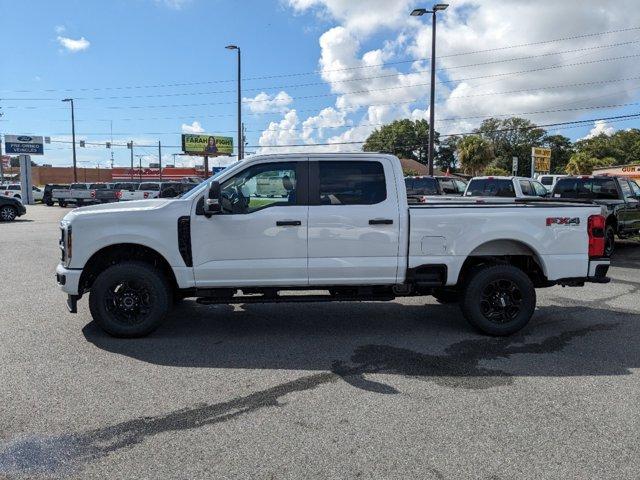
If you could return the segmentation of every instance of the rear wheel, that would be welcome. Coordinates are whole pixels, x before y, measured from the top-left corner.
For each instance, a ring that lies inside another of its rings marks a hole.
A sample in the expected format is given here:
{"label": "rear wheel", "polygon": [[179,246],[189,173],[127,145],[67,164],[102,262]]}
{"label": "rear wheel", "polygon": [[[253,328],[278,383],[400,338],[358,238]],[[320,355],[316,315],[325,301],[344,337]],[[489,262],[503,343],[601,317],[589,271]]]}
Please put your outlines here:
{"label": "rear wheel", "polygon": [[605,256],[611,257],[614,252],[615,248],[615,231],[612,225],[607,225],[605,231]]}
{"label": "rear wheel", "polygon": [[16,218],[18,213],[16,208],[12,206],[8,205],[7,205],[0,207],[0,221],[12,221]]}
{"label": "rear wheel", "polygon": [[522,270],[510,265],[497,265],[485,267],[475,271],[467,281],[461,300],[461,308],[464,316],[469,323],[483,332],[490,335],[503,336],[512,334],[520,330],[528,323],[534,312],[536,303],[536,294],[534,286],[530,279]]}
{"label": "rear wheel", "polygon": [[111,335],[119,337],[139,337],[147,335],[156,329],[160,325],[171,305],[171,289],[164,276],[150,265],[140,262],[123,262],[108,268],[97,277],[91,289],[89,303],[91,314],[101,328]]}
{"label": "rear wheel", "polygon": [[58,202],[60,207],[64,207],[63,208],[67,206],[67,202],[62,200],[58,200],[60,201]]}

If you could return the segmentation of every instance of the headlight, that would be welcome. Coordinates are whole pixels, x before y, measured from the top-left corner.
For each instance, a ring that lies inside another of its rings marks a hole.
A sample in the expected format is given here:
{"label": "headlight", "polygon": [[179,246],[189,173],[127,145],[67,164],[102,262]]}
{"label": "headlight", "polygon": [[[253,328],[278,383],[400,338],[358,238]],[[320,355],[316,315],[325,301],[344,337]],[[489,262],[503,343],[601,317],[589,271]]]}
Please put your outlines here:
{"label": "headlight", "polygon": [[60,242],[61,254],[61,260],[65,265],[69,265],[72,254],[73,241],[72,240],[72,227],[70,223],[64,220],[60,223],[61,235]]}

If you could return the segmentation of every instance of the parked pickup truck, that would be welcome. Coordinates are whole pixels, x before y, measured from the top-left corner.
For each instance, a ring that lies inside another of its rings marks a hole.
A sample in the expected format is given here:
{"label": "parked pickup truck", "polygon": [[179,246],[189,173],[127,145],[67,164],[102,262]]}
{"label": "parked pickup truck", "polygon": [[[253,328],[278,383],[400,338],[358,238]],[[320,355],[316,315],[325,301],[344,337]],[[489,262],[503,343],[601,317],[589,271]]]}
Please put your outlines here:
{"label": "parked pickup truck", "polygon": [[[481,331],[494,335],[508,335],[524,328],[536,308],[536,288],[554,285],[581,286],[586,282],[606,283],[609,259],[604,257],[604,222],[599,205],[543,199],[500,202],[459,199],[440,203],[408,205],[401,165],[396,156],[365,153],[361,154],[297,154],[253,156],[231,167],[177,199],[157,199],[83,207],[68,213],[61,222],[61,261],[57,268],[57,281],[68,295],[67,307],[76,313],[78,299],[89,292],[89,309],[95,321],[109,334],[124,337],[144,336],[158,327],[175,300],[194,296],[200,304],[273,302],[386,301],[402,296],[432,295],[442,302],[458,302],[466,319]],[[263,178],[279,178],[285,195],[271,198],[255,197],[257,186]]]}
{"label": "parked pickup truck", "polygon": [[558,179],[552,192],[552,198],[557,199],[578,199],[589,200],[596,204],[602,205],[605,210],[606,223],[605,232],[605,254],[609,256],[613,254],[615,247],[615,236],[617,235],[621,238],[637,235],[640,231],[640,187],[634,180],[621,177],[599,176],[572,176]]}
{"label": "parked pickup truck", "polygon": [[105,203],[118,201],[120,196],[120,191],[111,189],[104,183],[74,183],[69,186],[69,188],[52,190],[51,195],[53,202],[58,202],[61,207],[65,206],[69,203],[74,203],[78,207],[86,204]]}

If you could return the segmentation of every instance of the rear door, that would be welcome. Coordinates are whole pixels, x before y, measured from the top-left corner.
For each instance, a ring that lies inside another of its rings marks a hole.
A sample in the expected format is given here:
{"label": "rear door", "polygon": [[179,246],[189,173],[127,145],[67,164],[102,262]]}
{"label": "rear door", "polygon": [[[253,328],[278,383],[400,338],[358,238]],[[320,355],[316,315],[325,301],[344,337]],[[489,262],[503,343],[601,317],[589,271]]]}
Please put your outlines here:
{"label": "rear door", "polygon": [[619,181],[621,190],[625,203],[624,209],[620,214],[620,225],[622,230],[631,232],[640,229],[640,202],[636,196],[636,193],[633,188],[635,185],[623,178],[622,177]]}
{"label": "rear door", "polygon": [[309,285],[360,284],[391,284],[397,281],[397,259],[399,252],[399,203],[393,166],[388,158],[367,159],[363,159],[323,160],[310,162],[310,198],[308,231],[309,267]]}

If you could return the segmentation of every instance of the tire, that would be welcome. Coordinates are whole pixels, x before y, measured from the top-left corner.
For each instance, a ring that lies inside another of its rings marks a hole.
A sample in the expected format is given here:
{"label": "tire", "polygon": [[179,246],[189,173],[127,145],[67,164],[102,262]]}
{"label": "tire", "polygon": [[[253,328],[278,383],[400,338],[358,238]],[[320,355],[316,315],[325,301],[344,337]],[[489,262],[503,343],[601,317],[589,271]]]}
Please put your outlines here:
{"label": "tire", "polygon": [[13,221],[14,221],[17,216],[18,216],[18,212],[16,208],[10,205],[6,205],[1,207],[0,208],[0,221],[4,222]]}
{"label": "tire", "polygon": [[98,275],[91,288],[89,302],[90,310],[93,318],[104,331],[115,337],[127,338],[142,337],[149,334],[159,327],[169,310],[172,303],[171,289],[165,277],[158,271],[148,264],[141,262],[130,261],[121,263],[111,266]]}
{"label": "tire", "polygon": [[438,303],[443,304],[447,304],[458,303],[460,299],[460,293],[457,289],[439,288],[433,291],[432,295]]}
{"label": "tire", "polygon": [[510,265],[496,265],[482,268],[472,273],[465,286],[460,305],[465,318],[470,324],[486,334],[497,336],[506,336],[517,332],[527,325],[534,312],[536,304],[536,292],[532,281],[522,270]]}
{"label": "tire", "polygon": [[53,206],[54,205],[53,201],[48,200],[48,201],[45,202],[45,205],[49,207]]}
{"label": "tire", "polygon": [[605,249],[604,253],[606,257],[611,257],[615,250],[615,231],[612,225],[607,225],[605,229]]}
{"label": "tire", "polygon": [[62,200],[61,200],[58,202],[60,207],[65,208],[67,206],[67,202],[66,202]]}

